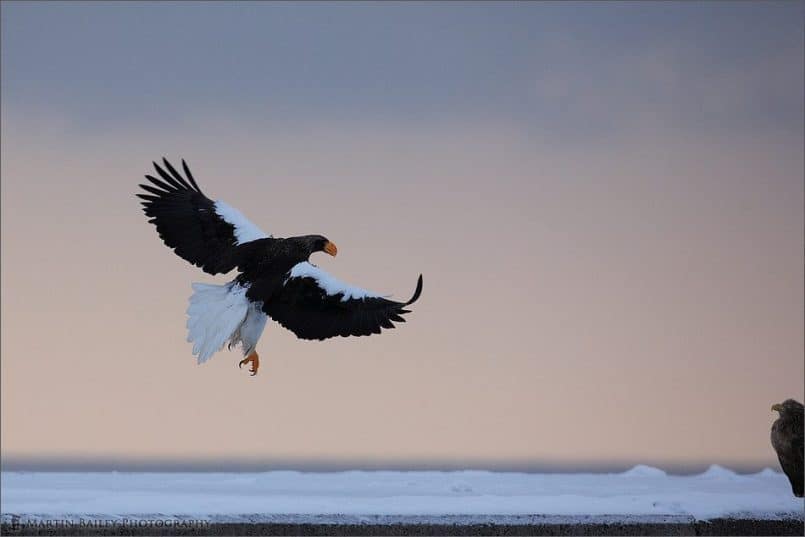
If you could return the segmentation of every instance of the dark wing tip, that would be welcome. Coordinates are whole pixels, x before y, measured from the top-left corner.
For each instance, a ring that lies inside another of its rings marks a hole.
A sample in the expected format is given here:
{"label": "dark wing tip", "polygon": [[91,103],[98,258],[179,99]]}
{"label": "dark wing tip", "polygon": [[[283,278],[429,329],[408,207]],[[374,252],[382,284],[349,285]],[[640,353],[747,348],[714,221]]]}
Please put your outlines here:
{"label": "dark wing tip", "polygon": [[167,159],[167,158],[163,156],[163,163],[165,167],[173,178],[177,181],[184,187],[189,190],[192,190],[192,187],[171,164]]}
{"label": "dark wing tip", "polygon": [[417,301],[421,294],[423,285],[423,278],[421,273],[418,278],[416,289],[411,299],[402,305],[408,305],[412,304]]}
{"label": "dark wing tip", "polygon": [[202,193],[195,180],[187,164],[184,159],[181,159],[181,163],[184,171],[187,178],[196,190],[197,192]]}
{"label": "dark wing tip", "polygon": [[162,160],[162,167],[155,161],[151,161],[154,167],[161,180],[158,180],[150,176],[146,175],[149,180],[156,185],[169,191],[178,190],[188,190],[195,191],[203,195],[203,194],[184,159],[181,159],[182,167],[187,177],[183,177],[169,161],[163,155]]}

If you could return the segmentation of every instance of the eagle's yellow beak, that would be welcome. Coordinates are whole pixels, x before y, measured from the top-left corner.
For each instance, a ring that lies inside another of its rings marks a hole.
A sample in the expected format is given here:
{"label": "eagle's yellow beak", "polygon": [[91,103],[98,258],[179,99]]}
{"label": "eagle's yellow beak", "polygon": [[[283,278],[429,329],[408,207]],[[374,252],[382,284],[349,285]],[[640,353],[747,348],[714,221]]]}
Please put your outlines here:
{"label": "eagle's yellow beak", "polygon": [[780,404],[775,404],[771,406],[771,411],[777,411],[779,412],[783,410],[782,405]]}
{"label": "eagle's yellow beak", "polygon": [[329,241],[327,241],[324,247],[324,251],[328,254],[334,257],[337,255],[337,248],[335,244]]}

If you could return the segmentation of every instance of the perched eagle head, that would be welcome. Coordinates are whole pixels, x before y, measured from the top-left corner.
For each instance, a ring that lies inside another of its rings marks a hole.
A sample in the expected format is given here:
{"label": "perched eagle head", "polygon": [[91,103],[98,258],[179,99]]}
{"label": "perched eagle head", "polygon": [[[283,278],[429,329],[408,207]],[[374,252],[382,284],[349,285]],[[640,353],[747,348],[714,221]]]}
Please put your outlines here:
{"label": "perched eagle head", "polygon": [[803,406],[804,405],[792,399],[788,399],[783,402],[775,404],[771,407],[771,410],[779,412],[781,415],[788,414],[803,414]]}
{"label": "perched eagle head", "polygon": [[320,235],[307,235],[297,238],[304,243],[310,254],[317,252],[322,251],[332,256],[336,256],[337,252],[337,248],[335,244],[330,241],[325,237]]}

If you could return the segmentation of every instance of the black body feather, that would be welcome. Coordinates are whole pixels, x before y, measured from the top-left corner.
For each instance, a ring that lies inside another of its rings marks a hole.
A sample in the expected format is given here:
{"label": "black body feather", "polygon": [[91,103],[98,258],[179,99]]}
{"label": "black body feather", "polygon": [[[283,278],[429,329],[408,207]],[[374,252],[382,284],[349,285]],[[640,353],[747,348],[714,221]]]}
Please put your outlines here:
{"label": "black body feather", "polygon": [[805,446],[803,438],[803,405],[792,399],[790,399],[774,407],[780,412],[779,418],[773,423],[771,431],[771,442],[778,456],[778,459],[783,470],[790,482],[794,496],[803,497],[803,486],[805,478],[805,469],[803,461]]}

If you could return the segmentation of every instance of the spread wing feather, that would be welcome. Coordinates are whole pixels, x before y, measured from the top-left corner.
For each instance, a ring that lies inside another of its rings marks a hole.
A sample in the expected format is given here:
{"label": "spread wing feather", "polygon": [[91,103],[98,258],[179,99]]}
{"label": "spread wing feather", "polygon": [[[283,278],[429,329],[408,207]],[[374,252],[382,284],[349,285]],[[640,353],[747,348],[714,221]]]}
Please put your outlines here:
{"label": "spread wing feather", "polygon": [[210,274],[227,273],[235,267],[234,252],[238,244],[268,236],[235,209],[222,202],[214,202],[203,194],[184,160],[182,162],[184,177],[163,157],[164,168],[155,162],[154,167],[159,178],[149,175],[144,176],[151,183],[139,185],[147,194],[136,194],[141,198],[144,212],[155,226],[163,242],[182,258]]}
{"label": "spread wing feather", "polygon": [[310,263],[304,262],[297,265],[290,271],[283,285],[269,297],[251,297],[256,300],[263,300],[262,310],[273,319],[302,339],[321,340],[338,336],[366,336],[380,333],[383,328],[388,329],[394,328],[394,322],[406,322],[402,315],[410,312],[405,307],[415,302],[420,296],[422,289],[422,278],[420,274],[413,297],[407,302],[393,301],[365,290],[344,284]]}

